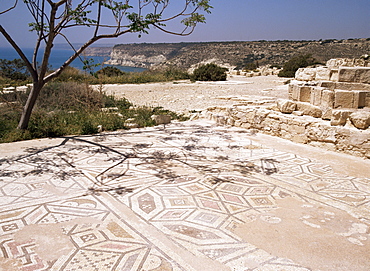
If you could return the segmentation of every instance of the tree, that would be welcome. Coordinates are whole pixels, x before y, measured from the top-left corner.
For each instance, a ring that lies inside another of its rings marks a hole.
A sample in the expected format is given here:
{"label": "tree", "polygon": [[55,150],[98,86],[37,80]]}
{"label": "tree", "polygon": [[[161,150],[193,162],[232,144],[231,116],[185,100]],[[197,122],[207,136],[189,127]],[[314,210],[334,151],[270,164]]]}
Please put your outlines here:
{"label": "tree", "polygon": [[[35,45],[32,60],[29,60],[8,31],[0,23],[0,32],[23,60],[32,78],[33,86],[23,110],[21,118],[18,125],[18,129],[27,129],[31,114],[39,94],[45,84],[54,78],[60,75],[62,71],[78,57],[82,54],[85,49],[99,40],[118,37],[127,33],[147,34],[152,26],[166,33],[183,36],[190,35],[198,23],[205,23],[204,13],[210,13],[210,0],[183,0],[179,9],[179,0],[124,0],[120,1],[110,0],[13,0],[12,4],[0,11],[0,15],[11,12],[15,12],[18,5],[26,5],[34,21],[28,24],[36,36]],[[73,48],[74,52],[61,66],[51,73],[47,73],[49,60],[56,37],[61,37]],[[91,32],[91,35],[81,47],[75,48],[70,41],[68,31],[77,27],[84,27]],[[178,31],[173,31],[165,24],[169,22],[179,23],[183,27]],[[39,65],[36,61],[38,54],[42,55],[42,60]],[[172,12],[178,8],[178,12]]]}
{"label": "tree", "polygon": [[193,75],[192,73],[191,79],[194,81],[225,81],[227,78],[227,73],[226,75],[227,68],[224,68],[217,65],[213,63],[209,63],[201,66],[194,70]]}
{"label": "tree", "polygon": [[11,79],[12,80],[21,80],[26,81],[29,77],[29,73],[23,61],[19,59],[9,60],[4,59],[0,59],[0,76]]}
{"label": "tree", "polygon": [[300,68],[302,68],[317,64],[321,64],[310,54],[302,54],[293,57],[283,65],[283,70],[280,71],[278,75],[280,77],[293,77],[295,76],[295,72]]}

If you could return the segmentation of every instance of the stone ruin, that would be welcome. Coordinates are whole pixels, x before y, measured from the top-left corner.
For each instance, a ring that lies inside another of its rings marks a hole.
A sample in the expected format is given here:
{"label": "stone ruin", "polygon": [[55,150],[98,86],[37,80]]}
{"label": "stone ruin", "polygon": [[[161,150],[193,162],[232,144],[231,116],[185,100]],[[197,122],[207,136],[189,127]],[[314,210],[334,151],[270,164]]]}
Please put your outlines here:
{"label": "stone ruin", "polygon": [[257,103],[239,104],[227,107],[211,107],[201,113],[205,117],[211,119],[222,125],[229,125],[251,129],[264,133],[290,140],[294,142],[312,145],[334,151],[342,152],[370,159],[370,61],[368,56],[360,59],[333,59],[328,61],[326,65],[312,68],[302,68],[297,71],[294,79],[289,83],[289,100],[280,99],[273,103],[268,100],[265,104]]}
{"label": "stone ruin", "polygon": [[[367,129],[370,125],[370,61],[364,58],[360,59],[332,59],[328,61],[326,66],[322,66],[314,68],[302,68],[297,70],[295,78],[289,85],[289,99],[295,102],[298,111],[303,108],[303,115],[305,110],[310,110],[312,116],[321,118],[325,120],[330,120],[332,126],[341,125],[352,125],[359,129]],[[290,111],[295,105],[290,103]],[[306,105],[300,103],[307,103],[313,106]],[[283,109],[284,113],[293,113],[287,112]]]}

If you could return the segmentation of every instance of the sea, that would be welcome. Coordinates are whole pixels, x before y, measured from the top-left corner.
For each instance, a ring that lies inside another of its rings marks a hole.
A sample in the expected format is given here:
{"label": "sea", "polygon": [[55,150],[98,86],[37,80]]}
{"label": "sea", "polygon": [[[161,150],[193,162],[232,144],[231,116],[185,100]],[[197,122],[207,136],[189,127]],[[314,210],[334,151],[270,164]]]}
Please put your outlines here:
{"label": "sea", "polygon": [[[62,49],[56,48],[58,49],[53,49],[50,58],[49,65],[52,69],[56,69],[60,67],[74,52],[70,49]],[[16,51],[13,48],[7,47],[5,48],[0,48],[0,59],[8,59],[6,60],[20,59],[20,58]],[[93,64],[99,64],[98,66],[94,67],[92,71],[96,71],[95,72],[108,65],[102,63],[108,59],[108,57],[100,56],[81,56],[82,60],[88,59],[92,59]],[[140,68],[124,66],[114,66],[125,72],[141,72],[145,70],[144,68]],[[77,57],[69,66],[82,70],[84,65],[82,61]],[[33,48],[22,48],[24,53],[30,61],[32,60]],[[41,63],[42,51],[38,57],[37,61]]]}

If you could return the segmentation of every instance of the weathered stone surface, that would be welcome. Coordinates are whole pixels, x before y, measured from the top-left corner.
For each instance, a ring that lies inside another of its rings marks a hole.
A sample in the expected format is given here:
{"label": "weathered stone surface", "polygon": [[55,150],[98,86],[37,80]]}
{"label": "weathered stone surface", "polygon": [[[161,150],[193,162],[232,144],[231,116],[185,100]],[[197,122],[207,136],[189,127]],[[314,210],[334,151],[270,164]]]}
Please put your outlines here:
{"label": "weathered stone surface", "polygon": [[323,111],[321,118],[324,120],[331,120],[332,116],[332,111],[333,109],[328,107],[326,108],[322,108],[322,113]]}
{"label": "weathered stone surface", "polygon": [[370,112],[366,111],[359,111],[357,112],[353,112],[349,117],[352,123],[356,128],[361,129],[365,129],[369,128],[370,124]]}
{"label": "weathered stone surface", "polygon": [[354,108],[354,93],[353,91],[341,90],[334,90],[334,108]]}
{"label": "weathered stone surface", "polygon": [[284,113],[288,113],[289,114],[296,110],[297,105],[296,104],[295,102],[288,100],[278,99],[277,102],[277,106],[280,112]]}
{"label": "weathered stone surface", "polygon": [[328,90],[329,89],[325,89],[322,91],[321,102],[321,108],[325,109],[329,108],[333,108],[334,104],[334,91]]}
{"label": "weathered stone surface", "polygon": [[155,121],[157,125],[162,124],[167,124],[171,122],[171,116],[169,115],[152,115],[151,118]]}
{"label": "weathered stone surface", "polygon": [[342,66],[351,67],[357,66],[368,67],[368,66],[370,63],[370,61],[363,58],[356,58],[358,59],[352,58],[339,58],[337,59],[331,59],[327,61],[326,66],[329,68],[337,68]]}
{"label": "weathered stone surface", "polygon": [[311,97],[311,93],[312,87],[310,86],[302,86],[298,85],[294,87],[293,86],[293,91],[292,96],[294,101],[306,102],[310,102]]}
{"label": "weathered stone surface", "polygon": [[307,132],[308,138],[311,140],[320,142],[335,143],[337,142],[336,133],[337,135],[335,127],[331,127],[328,125],[319,124],[315,124],[308,127]]}
{"label": "weathered stone surface", "polygon": [[296,71],[295,75],[295,79],[297,80],[304,81],[311,81],[315,80],[316,74],[316,68],[300,68]]}
{"label": "weathered stone surface", "polygon": [[341,82],[346,82],[365,83],[370,84],[370,67],[341,67],[339,68],[338,81]]}
{"label": "weathered stone surface", "polygon": [[354,96],[353,107],[356,108],[362,108],[366,106],[367,91],[352,91],[354,92]]}
{"label": "weathered stone surface", "polygon": [[338,81],[339,71],[338,69],[331,69],[330,78],[331,81]]}
{"label": "weathered stone surface", "polygon": [[306,115],[311,116],[317,118],[321,118],[322,114],[322,110],[317,106],[312,105],[312,104],[304,102],[297,102],[297,109],[298,111],[302,111],[304,115]]}
{"label": "weathered stone surface", "polygon": [[334,83],[333,90],[335,89],[348,90],[357,90],[366,91],[370,91],[370,84],[361,83],[347,82],[332,82]]}
{"label": "weathered stone surface", "polygon": [[[335,114],[338,118],[338,124],[341,123],[340,126],[331,126],[330,122],[308,116],[297,116],[294,114],[284,114],[278,111],[269,111],[264,108],[254,107],[253,108],[235,106],[231,116],[228,108],[215,108],[209,109],[201,115],[214,120],[220,120],[220,115],[225,118],[225,124],[254,130],[271,135],[278,136],[298,143],[311,144],[318,144],[329,149],[354,155],[365,157],[370,157],[370,130],[360,130],[351,125],[341,126],[350,122],[348,116],[355,110],[334,110]],[[237,115],[248,122],[243,122],[239,119],[233,119]],[[301,106],[307,103],[297,103]],[[242,117],[243,114],[248,117]],[[370,111],[362,111],[369,113]]]}
{"label": "weathered stone surface", "polygon": [[322,66],[321,67],[317,67],[316,69],[316,73],[315,80],[328,80],[330,79],[330,75],[331,71],[328,67]]}
{"label": "weathered stone surface", "polygon": [[336,85],[336,83],[332,81],[320,81],[318,84],[318,86],[323,87],[328,89],[333,90],[337,87],[335,87]]}
{"label": "weathered stone surface", "polygon": [[330,124],[334,126],[345,125],[347,120],[349,116],[353,111],[349,110],[333,110]]}
{"label": "weathered stone surface", "polygon": [[322,95],[322,91],[325,89],[322,87],[317,86],[312,88],[310,98],[310,103],[316,106],[320,106],[321,105]]}

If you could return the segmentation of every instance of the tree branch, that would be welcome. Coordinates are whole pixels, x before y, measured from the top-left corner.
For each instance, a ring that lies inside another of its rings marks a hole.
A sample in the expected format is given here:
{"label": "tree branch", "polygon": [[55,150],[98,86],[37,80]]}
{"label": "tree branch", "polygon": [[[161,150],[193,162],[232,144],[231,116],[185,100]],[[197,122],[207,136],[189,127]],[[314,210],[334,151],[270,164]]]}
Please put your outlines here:
{"label": "tree branch", "polygon": [[18,4],[18,0],[15,0],[14,5],[11,7],[1,12],[0,11],[0,15],[10,11],[11,10],[15,8],[16,8],[17,4]]}
{"label": "tree branch", "polygon": [[27,58],[23,52],[20,48],[7,32],[2,26],[1,24],[0,26],[0,31],[6,39],[16,51],[21,58],[24,62],[34,81],[38,81],[38,78],[36,70],[34,69],[32,65]]}

